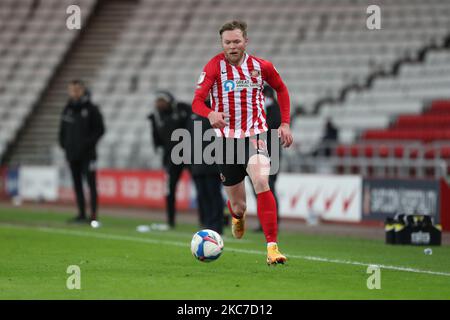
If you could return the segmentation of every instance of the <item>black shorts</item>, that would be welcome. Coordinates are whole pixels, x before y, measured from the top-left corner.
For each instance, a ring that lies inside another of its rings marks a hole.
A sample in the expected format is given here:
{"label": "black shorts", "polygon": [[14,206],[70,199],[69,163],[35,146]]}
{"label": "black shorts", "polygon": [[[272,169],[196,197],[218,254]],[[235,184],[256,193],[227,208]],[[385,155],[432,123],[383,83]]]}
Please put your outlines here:
{"label": "black shorts", "polygon": [[269,152],[267,146],[267,134],[259,134],[254,136],[239,139],[231,138],[218,138],[221,140],[223,148],[223,153],[220,157],[220,161],[218,162],[218,166],[220,173],[220,177],[224,186],[233,186],[243,181],[248,174],[246,170],[249,161],[252,156],[256,154],[260,154],[264,155],[270,159]]}

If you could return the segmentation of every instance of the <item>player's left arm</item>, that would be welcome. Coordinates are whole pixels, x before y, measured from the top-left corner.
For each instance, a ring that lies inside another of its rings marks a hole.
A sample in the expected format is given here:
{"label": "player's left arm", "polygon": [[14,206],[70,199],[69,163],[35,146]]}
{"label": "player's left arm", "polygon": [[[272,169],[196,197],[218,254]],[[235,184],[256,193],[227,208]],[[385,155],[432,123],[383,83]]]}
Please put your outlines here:
{"label": "player's left arm", "polygon": [[286,86],[278,72],[275,68],[272,63],[267,61],[263,66],[263,78],[277,93],[278,102],[280,110],[281,116],[281,124],[278,130],[278,135],[280,136],[282,145],[287,148],[292,144],[293,140],[292,134],[290,128],[290,99],[288,90]]}

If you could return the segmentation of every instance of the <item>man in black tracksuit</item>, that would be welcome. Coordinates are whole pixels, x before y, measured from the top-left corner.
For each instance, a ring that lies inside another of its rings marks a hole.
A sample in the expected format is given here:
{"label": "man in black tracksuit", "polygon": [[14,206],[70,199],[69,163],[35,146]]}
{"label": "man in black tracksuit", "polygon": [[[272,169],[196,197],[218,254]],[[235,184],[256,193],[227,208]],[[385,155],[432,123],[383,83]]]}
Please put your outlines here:
{"label": "man in black tracksuit", "polygon": [[[202,137],[206,130],[212,129],[208,119],[192,113],[189,130],[192,138],[191,151],[191,172],[197,192],[197,199],[200,222],[202,228],[213,230],[220,234],[223,234],[224,216],[224,211],[225,203],[222,194],[222,183],[220,177],[220,173],[217,164],[206,164],[202,156],[201,163],[195,163],[195,157],[193,156],[195,149],[194,145],[201,142],[203,146],[197,150],[203,154],[205,149],[209,144],[214,142],[215,136],[211,142],[203,141]],[[194,129],[195,125],[201,126],[201,132]],[[197,132],[202,134],[200,137],[195,136]]]}
{"label": "man in black tracksuit", "polygon": [[179,143],[178,141],[171,141],[172,132],[177,129],[187,129],[191,114],[191,107],[185,103],[177,102],[172,94],[167,91],[157,91],[155,101],[155,111],[151,113],[148,117],[150,121],[151,125],[153,141],[155,148],[159,147],[163,147],[163,164],[168,176],[166,195],[166,203],[167,221],[170,228],[175,228],[175,193],[177,184],[184,168],[190,169],[186,164],[174,164],[171,159],[171,154],[173,147]]}
{"label": "man in black tracksuit", "polygon": [[72,221],[77,222],[87,222],[85,207],[85,200],[83,190],[83,176],[87,180],[90,192],[91,221],[97,220],[97,201],[96,178],[96,145],[105,131],[103,119],[98,107],[93,104],[90,100],[89,95],[82,81],[78,80],[73,80],[69,85],[68,89],[70,98],[62,113],[59,132],[59,143],[65,154],[70,167],[76,198],[78,209],[78,216]]}

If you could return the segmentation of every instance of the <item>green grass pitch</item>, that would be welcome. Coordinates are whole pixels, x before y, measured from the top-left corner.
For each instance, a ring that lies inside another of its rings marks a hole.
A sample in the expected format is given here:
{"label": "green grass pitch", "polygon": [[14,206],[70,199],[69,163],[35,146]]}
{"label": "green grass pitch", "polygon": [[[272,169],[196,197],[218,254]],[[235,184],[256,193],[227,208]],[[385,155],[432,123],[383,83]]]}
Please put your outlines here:
{"label": "green grass pitch", "polygon": [[[71,225],[65,221],[72,216],[66,213],[49,213],[42,209],[29,210],[14,208],[0,210],[0,299],[450,299],[450,246],[434,247],[432,255],[424,255],[424,247],[402,246],[388,246],[382,241],[345,237],[307,235],[291,232],[283,232],[279,237],[280,248],[289,258],[287,265],[267,266],[265,260],[264,235],[248,232],[242,241],[232,239],[230,231],[226,230],[224,252],[218,260],[210,263],[202,263],[194,259],[190,252],[190,239],[198,227],[194,225],[181,225],[174,231],[141,233],[135,232],[138,224],[150,224],[151,221],[134,218],[103,217],[101,229],[93,229],[89,226]],[[69,274],[66,269],[71,265],[78,265],[81,271],[81,289],[69,290],[66,285]],[[368,289],[367,282],[370,275],[367,270],[372,263],[380,266],[380,289]]]}

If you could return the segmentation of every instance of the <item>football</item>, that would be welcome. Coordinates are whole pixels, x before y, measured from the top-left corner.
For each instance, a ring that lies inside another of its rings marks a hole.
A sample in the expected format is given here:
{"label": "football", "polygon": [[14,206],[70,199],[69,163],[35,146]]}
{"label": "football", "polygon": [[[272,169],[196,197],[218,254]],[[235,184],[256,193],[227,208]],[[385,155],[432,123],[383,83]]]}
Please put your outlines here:
{"label": "football", "polygon": [[191,243],[191,251],[194,257],[200,261],[205,262],[210,262],[215,260],[219,258],[222,253],[224,247],[222,238],[217,232],[208,229],[204,229],[199,231],[194,234]]}

